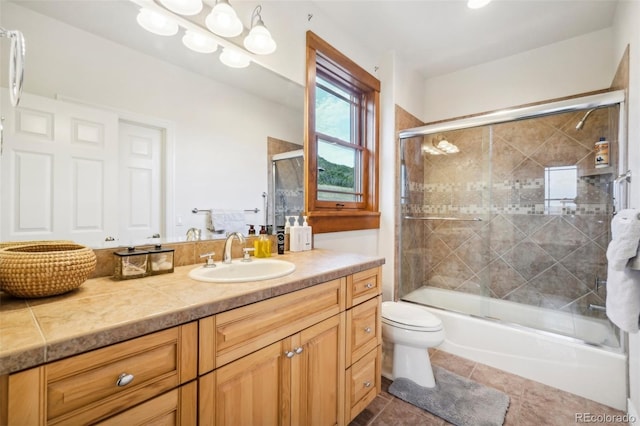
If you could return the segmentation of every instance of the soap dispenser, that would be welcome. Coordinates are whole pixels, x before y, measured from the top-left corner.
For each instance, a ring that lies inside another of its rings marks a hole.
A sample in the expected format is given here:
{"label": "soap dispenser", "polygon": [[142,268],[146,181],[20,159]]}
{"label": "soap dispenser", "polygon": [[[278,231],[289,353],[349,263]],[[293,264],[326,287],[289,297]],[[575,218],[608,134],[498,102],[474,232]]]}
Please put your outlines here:
{"label": "soap dispenser", "polygon": [[262,225],[260,230],[258,239],[254,241],[254,249],[255,249],[254,253],[255,257],[260,258],[265,258],[271,256],[271,243],[267,235],[266,226]]}

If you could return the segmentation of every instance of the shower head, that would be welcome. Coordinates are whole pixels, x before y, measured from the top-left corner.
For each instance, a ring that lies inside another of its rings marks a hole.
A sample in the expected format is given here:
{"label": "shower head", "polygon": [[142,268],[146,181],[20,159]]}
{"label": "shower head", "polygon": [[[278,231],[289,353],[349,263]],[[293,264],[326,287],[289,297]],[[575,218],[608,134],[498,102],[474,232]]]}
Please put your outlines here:
{"label": "shower head", "polygon": [[581,120],[578,122],[575,128],[577,129],[575,130],[580,130],[583,128],[584,124],[588,117],[596,108],[591,108],[593,109],[588,110]]}

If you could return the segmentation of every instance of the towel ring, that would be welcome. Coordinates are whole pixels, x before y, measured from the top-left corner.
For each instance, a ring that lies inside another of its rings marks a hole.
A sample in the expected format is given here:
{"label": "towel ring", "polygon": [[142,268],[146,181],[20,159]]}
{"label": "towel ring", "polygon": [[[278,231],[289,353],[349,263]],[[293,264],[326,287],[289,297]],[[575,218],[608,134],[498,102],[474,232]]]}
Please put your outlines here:
{"label": "towel ring", "polygon": [[15,108],[18,104],[21,96],[23,84],[24,70],[25,46],[24,36],[20,31],[6,30],[4,28],[0,28],[0,37],[6,37],[10,39],[11,43],[9,61],[10,59],[9,70],[9,90],[11,103]]}

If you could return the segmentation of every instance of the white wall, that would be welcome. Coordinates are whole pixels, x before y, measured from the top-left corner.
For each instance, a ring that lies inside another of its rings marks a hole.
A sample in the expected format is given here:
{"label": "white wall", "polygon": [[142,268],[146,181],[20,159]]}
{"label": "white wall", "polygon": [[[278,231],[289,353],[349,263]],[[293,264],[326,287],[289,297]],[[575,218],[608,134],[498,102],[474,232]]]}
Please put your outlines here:
{"label": "white wall", "polygon": [[612,40],[612,29],[605,29],[536,49],[448,74],[428,79],[425,86],[425,109],[422,117],[424,122],[428,122],[484,112],[608,87],[617,64],[613,57],[611,46]]}
{"label": "white wall", "polygon": [[[629,146],[628,163],[633,175],[630,187],[630,195],[631,207],[640,209],[640,121],[639,117],[640,111],[640,25],[640,1],[620,1],[616,13],[614,26],[613,53],[615,61],[619,60],[628,44],[630,49],[630,84],[628,96],[628,111],[629,121],[628,126]],[[636,333],[629,336],[629,355],[630,413],[634,414],[638,420],[640,412],[640,335]]]}
{"label": "white wall", "polygon": [[[267,191],[267,136],[302,144],[303,140],[303,109],[295,110],[214,81],[84,32],[11,3],[2,2],[2,23],[8,28],[20,28],[28,42],[24,91],[50,97],[60,95],[157,118],[175,124],[175,217],[168,217],[169,224],[175,224],[178,216],[182,217],[183,227],[173,227],[176,236],[184,236],[189,226],[204,228],[204,216],[191,214],[191,208],[263,209],[262,193]],[[263,223],[263,212],[247,215],[247,223]]]}

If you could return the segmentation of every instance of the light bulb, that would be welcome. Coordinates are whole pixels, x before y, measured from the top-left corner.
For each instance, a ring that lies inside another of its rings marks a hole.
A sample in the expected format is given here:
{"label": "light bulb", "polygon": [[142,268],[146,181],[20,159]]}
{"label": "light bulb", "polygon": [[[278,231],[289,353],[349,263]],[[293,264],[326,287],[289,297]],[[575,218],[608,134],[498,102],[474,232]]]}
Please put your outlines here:
{"label": "light bulb", "polygon": [[250,57],[234,49],[224,48],[220,55],[220,59],[222,63],[230,67],[235,68],[244,68],[248,66],[251,61]]}
{"label": "light bulb", "polygon": [[201,53],[211,53],[217,51],[218,45],[214,39],[199,33],[187,30],[184,35],[182,39],[183,44],[192,50]]}
{"label": "light bulb", "polygon": [[254,26],[244,40],[244,46],[253,53],[265,55],[273,53],[276,49],[276,44],[267,28],[260,22]]}
{"label": "light bulb", "polygon": [[163,15],[162,14],[152,10],[142,8],[137,16],[137,20],[138,24],[148,31],[158,35],[169,36],[175,35],[178,31],[178,24],[174,21]]}
{"label": "light bulb", "polygon": [[224,1],[216,4],[206,18],[205,21],[206,26],[214,33],[224,37],[235,37],[242,33],[243,29],[242,23],[237,16],[235,12],[228,2]]}

